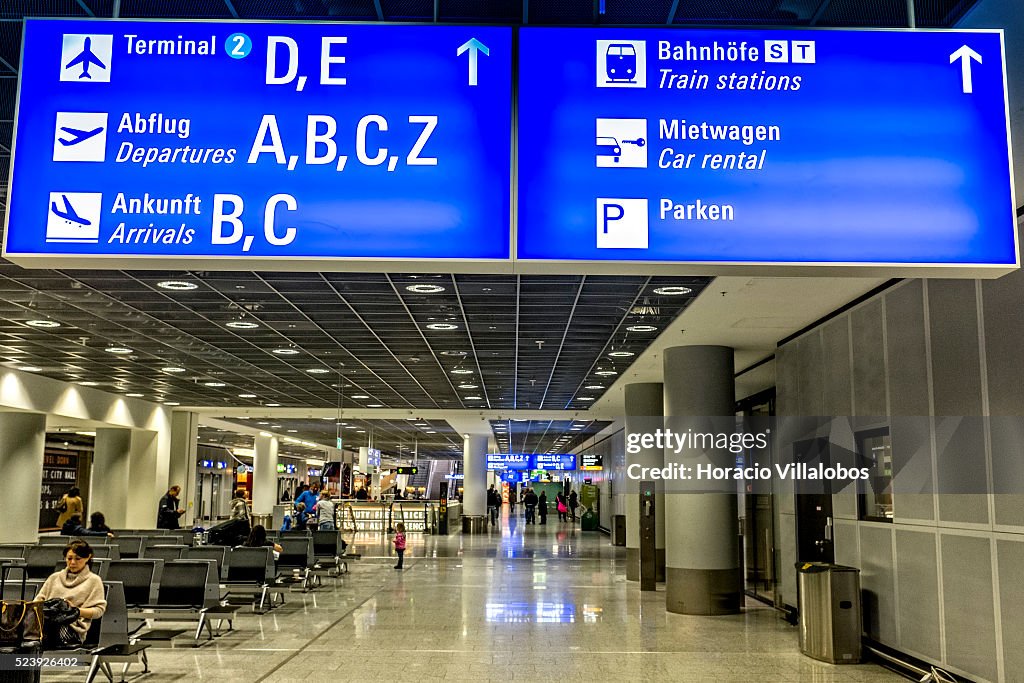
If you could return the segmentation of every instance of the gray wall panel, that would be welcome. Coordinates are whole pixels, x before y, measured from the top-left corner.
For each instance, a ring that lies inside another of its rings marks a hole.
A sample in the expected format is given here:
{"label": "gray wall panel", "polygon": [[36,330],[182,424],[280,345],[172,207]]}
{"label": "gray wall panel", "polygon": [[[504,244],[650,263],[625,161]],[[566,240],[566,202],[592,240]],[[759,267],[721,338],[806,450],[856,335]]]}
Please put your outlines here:
{"label": "gray wall panel", "polygon": [[900,631],[899,647],[906,648],[939,662],[941,655],[939,620],[938,574],[935,541],[935,533],[931,531],[918,531],[896,528],[896,559]]}
{"label": "gray wall panel", "polygon": [[876,299],[852,311],[852,337],[854,349],[853,368],[854,404],[854,414],[861,416],[882,416],[886,414],[886,372],[884,360],[882,306],[881,299]]}
{"label": "gray wall panel", "polygon": [[789,343],[776,349],[776,411],[778,415],[797,415],[797,402],[799,395],[799,383],[796,368],[796,356],[798,352],[795,344]]}
{"label": "gray wall panel", "polygon": [[892,540],[893,528],[887,527],[860,525],[861,562],[861,579],[864,613],[865,632],[872,638],[880,642],[895,644],[898,640],[895,616],[897,612],[894,585],[892,549]]}
{"label": "gray wall panel", "polygon": [[1005,666],[1005,670],[1017,674],[1024,672],[1024,629],[1020,626],[1024,613],[1024,591],[1021,587],[1020,577],[1024,576],[1024,539],[1017,541],[999,539],[997,543],[998,570],[1000,579],[999,604],[1001,618]]}
{"label": "gray wall panel", "polygon": [[824,373],[823,415],[844,416],[852,414],[851,390],[852,379],[851,374],[849,321],[846,315],[822,327],[823,368]]}
{"label": "gray wall panel", "polygon": [[981,415],[981,404],[980,352],[977,319],[977,307],[974,281],[933,280],[928,282],[928,291],[932,363],[934,414],[944,416]]}
{"label": "gray wall panel", "polygon": [[778,590],[781,603],[796,607],[798,605],[797,596],[795,561],[797,556],[796,541],[796,526],[795,515],[782,513],[779,517],[779,525],[776,530],[776,545],[778,549],[779,560],[778,565]]}
{"label": "gray wall panel", "polygon": [[1019,417],[1000,417],[989,418],[991,441],[993,489],[995,496],[995,524],[1024,527],[1024,458],[1020,457],[1021,444],[1024,444],[1024,421]]}
{"label": "gray wall panel", "polygon": [[988,477],[985,451],[983,422],[976,418],[939,418],[935,420],[936,449],[938,456],[938,482],[937,486],[940,520],[952,522],[988,523]]}
{"label": "gray wall panel", "polygon": [[934,489],[929,421],[925,419],[899,419],[893,421],[891,431],[894,471],[894,495],[893,499],[894,519],[933,520],[935,516],[934,507]]}
{"label": "gray wall panel", "polygon": [[990,415],[1024,415],[1024,398],[1020,389],[1024,382],[1024,366],[1021,362],[1021,349],[1024,338],[1024,307],[1021,303],[1024,286],[1024,271],[1019,270],[995,280],[983,280],[982,287],[987,373]]}
{"label": "gray wall panel", "polygon": [[995,680],[998,675],[996,661],[994,607],[990,539],[943,533],[941,537],[944,609],[946,635],[947,660],[950,664],[990,680]]}
{"label": "gray wall panel", "polygon": [[797,340],[798,353],[796,359],[799,386],[798,415],[805,416],[816,416],[825,414],[823,399],[824,380],[823,367],[823,356],[820,332],[815,331]]}
{"label": "gray wall panel", "polygon": [[[886,340],[889,358],[888,373],[890,411],[892,415],[915,416],[926,416],[930,414],[927,378],[927,359],[925,343],[923,285],[921,280],[913,280],[886,294]],[[859,352],[855,347],[855,354]]]}
{"label": "gray wall panel", "polygon": [[858,525],[854,522],[837,520],[834,527],[834,540],[835,562],[842,565],[861,567],[860,561],[858,539]]}

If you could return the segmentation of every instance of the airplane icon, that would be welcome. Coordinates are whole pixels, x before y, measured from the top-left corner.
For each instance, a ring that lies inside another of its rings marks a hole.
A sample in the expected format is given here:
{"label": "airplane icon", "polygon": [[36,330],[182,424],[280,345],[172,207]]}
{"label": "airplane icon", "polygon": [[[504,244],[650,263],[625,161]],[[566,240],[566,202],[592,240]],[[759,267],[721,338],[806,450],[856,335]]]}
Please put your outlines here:
{"label": "airplane icon", "polygon": [[60,130],[72,136],[71,138],[66,138],[62,137],[58,138],[58,142],[65,146],[73,146],[90,139],[103,131],[103,127],[101,126],[88,131],[69,127],[61,127]]}
{"label": "airplane icon", "polygon": [[73,59],[65,65],[65,70],[77,65],[82,65],[82,73],[77,77],[80,79],[84,78],[93,79],[89,72],[90,65],[95,65],[102,69],[107,69],[106,65],[94,54],[91,48],[92,38],[86,37],[84,41],[84,49]]}
{"label": "airplane icon", "polygon": [[51,210],[54,214],[70,223],[75,223],[79,225],[86,226],[91,225],[91,221],[81,217],[75,210],[65,193],[61,195],[64,206],[64,211],[59,210],[56,202],[51,201]]}

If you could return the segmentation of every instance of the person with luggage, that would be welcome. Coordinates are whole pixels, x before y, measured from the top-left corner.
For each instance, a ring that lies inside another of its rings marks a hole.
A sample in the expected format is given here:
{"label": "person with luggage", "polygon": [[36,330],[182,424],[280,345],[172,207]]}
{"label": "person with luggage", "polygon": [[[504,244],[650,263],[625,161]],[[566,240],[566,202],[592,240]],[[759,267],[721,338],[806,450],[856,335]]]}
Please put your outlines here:
{"label": "person with luggage", "polygon": [[[91,571],[93,550],[84,540],[73,540],[63,549],[66,567],[48,576],[35,598],[44,601],[44,643],[49,647],[75,647],[81,645],[88,633],[91,621],[103,615],[107,606],[102,579]],[[64,603],[50,602],[59,599]]]}

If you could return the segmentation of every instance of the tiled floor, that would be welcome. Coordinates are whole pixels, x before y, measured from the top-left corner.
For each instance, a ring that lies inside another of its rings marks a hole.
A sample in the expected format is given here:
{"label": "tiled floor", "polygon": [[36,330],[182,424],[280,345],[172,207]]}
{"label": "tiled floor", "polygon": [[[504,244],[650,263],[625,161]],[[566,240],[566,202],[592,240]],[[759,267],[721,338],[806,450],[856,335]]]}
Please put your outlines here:
{"label": "tiled floor", "polygon": [[[505,519],[501,535],[431,537],[410,534],[405,572],[394,571],[387,540],[373,533],[355,538],[356,550],[364,555],[336,588],[329,585],[307,594],[290,593],[285,604],[262,616],[243,612],[234,631],[200,647],[150,648],[150,681],[422,681],[426,680],[571,682],[626,681],[711,681],[715,683],[784,681],[877,683],[904,680],[874,665],[828,666],[799,654],[797,631],[760,603],[750,602],[742,615],[721,617],[690,617],[666,613],[663,592],[641,594],[636,583],[625,582],[624,549],[611,546],[606,536],[550,521],[547,526],[527,526]],[[44,680],[82,680],[82,672],[45,674]]]}

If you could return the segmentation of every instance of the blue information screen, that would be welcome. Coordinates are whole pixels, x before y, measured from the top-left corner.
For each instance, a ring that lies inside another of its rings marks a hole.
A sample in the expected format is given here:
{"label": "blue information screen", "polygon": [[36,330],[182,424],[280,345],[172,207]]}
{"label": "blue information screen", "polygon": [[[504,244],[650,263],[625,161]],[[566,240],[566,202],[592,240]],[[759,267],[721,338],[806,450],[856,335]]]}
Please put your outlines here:
{"label": "blue information screen", "polygon": [[540,470],[548,470],[571,471],[576,470],[576,458],[575,454],[535,454],[535,461],[533,469]]}
{"label": "blue information screen", "polygon": [[507,262],[511,252],[511,29],[502,27],[30,20],[26,22],[5,253],[11,260],[59,255],[182,259],[229,258],[240,264],[273,258],[275,266],[316,270],[317,261],[344,259],[489,260]]}
{"label": "blue information screen", "polygon": [[729,31],[523,28],[519,34],[517,259],[528,261],[742,264],[979,266],[1003,273],[1017,265],[1015,206],[1012,187],[1001,32],[831,31]]}

